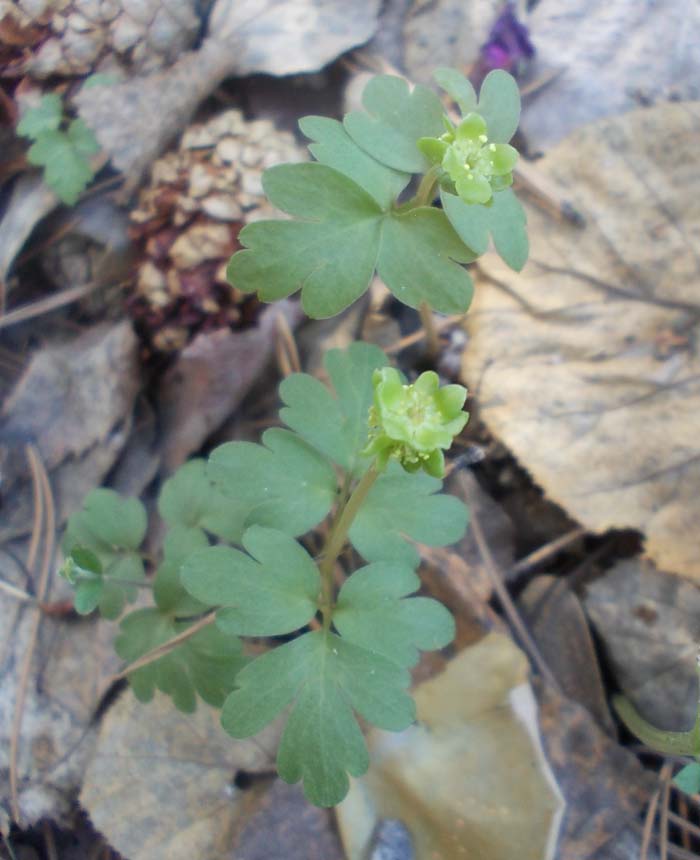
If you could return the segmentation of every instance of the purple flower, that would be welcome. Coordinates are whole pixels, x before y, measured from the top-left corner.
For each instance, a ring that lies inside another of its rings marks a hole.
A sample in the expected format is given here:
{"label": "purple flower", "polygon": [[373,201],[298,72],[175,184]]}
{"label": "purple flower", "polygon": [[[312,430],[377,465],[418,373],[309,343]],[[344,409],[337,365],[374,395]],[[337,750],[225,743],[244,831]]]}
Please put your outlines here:
{"label": "purple flower", "polygon": [[494,69],[504,69],[516,77],[523,72],[527,62],[535,55],[535,49],[529,37],[529,30],[517,19],[513,5],[509,1],[494,23],[486,43],[482,46],[479,58],[471,77],[475,86],[479,86],[487,74]]}

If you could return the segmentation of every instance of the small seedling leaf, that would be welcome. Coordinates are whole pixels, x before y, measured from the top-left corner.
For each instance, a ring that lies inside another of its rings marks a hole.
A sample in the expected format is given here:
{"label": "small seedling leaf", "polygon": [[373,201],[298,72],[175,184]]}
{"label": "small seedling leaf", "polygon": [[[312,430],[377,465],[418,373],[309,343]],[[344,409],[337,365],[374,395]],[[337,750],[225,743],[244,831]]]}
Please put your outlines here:
{"label": "small seedling leaf", "polygon": [[57,130],[61,124],[63,113],[62,101],[59,95],[54,93],[44,95],[37,106],[30,108],[25,112],[17,126],[17,134],[21,136],[36,139],[45,132]]}

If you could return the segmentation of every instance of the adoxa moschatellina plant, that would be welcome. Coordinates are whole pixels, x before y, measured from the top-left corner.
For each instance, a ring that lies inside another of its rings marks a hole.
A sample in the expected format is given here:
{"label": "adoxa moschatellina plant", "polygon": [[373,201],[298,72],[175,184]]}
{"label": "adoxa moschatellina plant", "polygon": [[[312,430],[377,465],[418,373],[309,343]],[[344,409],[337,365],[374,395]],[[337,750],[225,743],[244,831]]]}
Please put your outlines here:
{"label": "adoxa moschatellina plant", "polygon": [[[302,780],[307,798],[322,807],[337,804],[348,792],[348,775],[360,776],[369,765],[367,751],[357,717],[387,730],[403,730],[416,718],[408,674],[422,650],[442,648],[454,638],[454,620],[439,602],[419,595],[417,542],[440,547],[458,541],[465,531],[468,511],[458,499],[440,493],[445,452],[466,424],[465,389],[457,385],[440,386],[436,373],[426,371],[413,382],[404,379],[376,346],[360,343],[325,355],[330,388],[307,374],[294,374],[280,384],[282,428],[266,430],[260,444],[233,441],[183,466],[162,486],[157,509],[169,528],[152,585],[153,605],[121,615],[146,582],[140,549],[147,527],[145,507],[108,489],[96,489],[69,521],[64,541],[64,576],[74,585],[76,610],[121,620],[116,645],[135,695],[145,703],[160,689],[183,711],[193,711],[198,697],[221,710],[222,727],[236,739],[254,735],[284,711],[288,713],[277,756],[279,774],[290,783]],[[528,253],[523,211],[509,187],[517,153],[507,144],[517,125],[520,101],[514,80],[500,71],[487,76],[478,99],[467,80],[453,70],[439,70],[435,78],[462,109],[462,119],[451,122],[434,92],[393,77],[374,77],[364,93],[365,112],[350,113],[343,122],[311,116],[300,122],[316,162],[272,167],[263,178],[268,197],[293,218],[249,225],[240,235],[246,249],[233,256],[228,273],[238,289],[257,291],[263,300],[275,300],[301,289],[304,309],[315,318],[336,314],[364,293],[375,270],[401,301],[446,312],[467,310],[472,284],[464,265],[486,249],[490,235],[504,260],[519,269]],[[285,641],[256,659],[247,657],[240,637],[285,637]],[[348,545],[364,562],[338,585],[336,578]],[[328,521],[319,553],[305,535]],[[414,174],[422,174],[414,197],[400,198]]]}

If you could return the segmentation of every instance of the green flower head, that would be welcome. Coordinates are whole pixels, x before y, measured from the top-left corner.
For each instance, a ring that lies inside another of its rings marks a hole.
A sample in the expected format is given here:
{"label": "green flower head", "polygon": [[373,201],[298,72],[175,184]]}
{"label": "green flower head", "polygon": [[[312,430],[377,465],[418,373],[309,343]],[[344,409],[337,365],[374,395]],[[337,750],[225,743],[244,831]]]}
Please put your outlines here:
{"label": "green flower head", "polygon": [[448,124],[448,131],[439,138],[422,138],[417,144],[426,157],[435,163],[440,163],[446,175],[454,185],[457,195],[467,204],[486,204],[491,200],[493,193],[509,187],[513,181],[512,171],[518,158],[517,150],[508,144],[489,142],[486,121],[477,113],[472,112],[466,115],[456,128]]}
{"label": "green flower head", "polygon": [[461,432],[468,420],[468,413],[462,411],[468,390],[459,385],[450,385],[440,388],[437,374],[431,371],[425,372],[411,385],[404,384],[398,371],[392,368],[383,368],[373,373],[374,403],[370,410],[370,440],[363,453],[376,456],[378,468],[384,468],[391,457],[396,458],[407,471],[414,472],[422,469],[432,476],[440,478],[444,476],[444,450],[450,447],[455,436]]}

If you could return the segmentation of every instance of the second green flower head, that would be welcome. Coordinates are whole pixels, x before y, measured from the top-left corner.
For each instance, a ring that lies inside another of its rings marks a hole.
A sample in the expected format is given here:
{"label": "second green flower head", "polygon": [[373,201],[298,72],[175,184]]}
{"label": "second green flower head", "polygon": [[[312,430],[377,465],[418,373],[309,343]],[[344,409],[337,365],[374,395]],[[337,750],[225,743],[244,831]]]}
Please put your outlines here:
{"label": "second green flower head", "polygon": [[468,421],[469,415],[462,410],[468,390],[459,385],[450,385],[440,388],[437,374],[431,371],[425,372],[411,385],[405,384],[397,370],[386,367],[374,372],[374,403],[370,410],[370,439],[364,453],[375,456],[379,469],[384,468],[391,457],[398,460],[406,471],[413,472],[422,469],[432,476],[440,478],[444,476],[444,451],[450,447],[455,436],[459,434]]}

